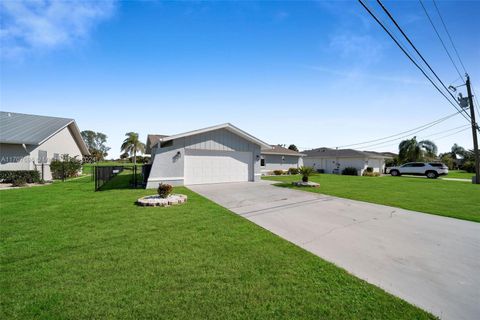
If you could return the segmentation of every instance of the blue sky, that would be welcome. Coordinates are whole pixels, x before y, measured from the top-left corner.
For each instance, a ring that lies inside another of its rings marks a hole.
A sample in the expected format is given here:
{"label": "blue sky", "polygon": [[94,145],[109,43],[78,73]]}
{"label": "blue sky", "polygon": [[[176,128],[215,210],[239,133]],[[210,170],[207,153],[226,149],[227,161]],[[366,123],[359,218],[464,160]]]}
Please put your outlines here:
{"label": "blue sky", "polygon": [[[269,143],[294,144],[303,148],[340,146],[387,136],[416,127],[450,114],[456,111],[433,88],[356,1],[274,2],[236,1],[207,2],[113,1],[91,2],[33,2],[3,1],[1,5],[0,110],[75,118],[80,128],[104,132],[109,136],[110,155],[116,157],[125,132],[137,131],[145,141],[147,133],[174,134],[224,122],[230,122]],[[480,93],[480,42],[479,1],[437,1],[438,5],[476,89]],[[417,1],[387,1],[386,5],[447,85],[462,83]],[[416,135],[434,140],[442,151],[448,151],[454,142],[471,148],[471,132],[467,130],[450,137],[443,137],[457,130],[442,132],[468,123],[458,116]],[[364,149],[397,151],[398,140]],[[440,32],[443,31],[431,1],[424,1]],[[375,3],[370,1],[371,6],[380,12]]]}

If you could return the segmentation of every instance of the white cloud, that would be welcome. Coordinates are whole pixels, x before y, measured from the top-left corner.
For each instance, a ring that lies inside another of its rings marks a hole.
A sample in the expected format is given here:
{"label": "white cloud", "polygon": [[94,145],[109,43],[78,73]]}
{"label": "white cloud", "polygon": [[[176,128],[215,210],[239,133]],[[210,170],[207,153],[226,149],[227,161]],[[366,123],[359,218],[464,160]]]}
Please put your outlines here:
{"label": "white cloud", "polygon": [[0,30],[1,56],[6,57],[17,57],[36,49],[52,49],[66,45],[70,45],[80,40],[86,39],[94,26],[99,22],[112,16],[114,12],[116,4],[114,0],[90,1],[56,1],[46,0],[28,1],[6,0],[0,2]]}

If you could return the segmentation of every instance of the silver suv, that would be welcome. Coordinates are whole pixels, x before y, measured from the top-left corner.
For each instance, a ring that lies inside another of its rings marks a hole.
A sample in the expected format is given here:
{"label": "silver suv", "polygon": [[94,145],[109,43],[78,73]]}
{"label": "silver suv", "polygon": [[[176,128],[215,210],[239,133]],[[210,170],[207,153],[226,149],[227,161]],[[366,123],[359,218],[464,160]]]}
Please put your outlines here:
{"label": "silver suv", "polygon": [[422,163],[424,162],[410,162],[412,163],[407,163],[400,166],[392,167],[390,169],[390,174],[393,176],[401,176],[402,174],[413,175],[423,175],[429,178],[434,179],[441,175],[448,175],[448,168],[445,164],[436,162]]}

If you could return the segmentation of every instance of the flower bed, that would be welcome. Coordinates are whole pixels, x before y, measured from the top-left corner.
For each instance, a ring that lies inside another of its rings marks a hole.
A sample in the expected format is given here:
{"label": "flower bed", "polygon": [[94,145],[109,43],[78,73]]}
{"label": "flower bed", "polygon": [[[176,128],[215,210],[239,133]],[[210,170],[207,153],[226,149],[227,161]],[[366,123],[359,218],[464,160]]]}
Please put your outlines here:
{"label": "flower bed", "polygon": [[165,198],[162,198],[158,195],[153,195],[147,196],[140,198],[137,200],[137,204],[141,206],[158,206],[163,207],[172,205],[181,204],[185,203],[187,201],[187,197],[186,195],[178,194],[172,194]]}

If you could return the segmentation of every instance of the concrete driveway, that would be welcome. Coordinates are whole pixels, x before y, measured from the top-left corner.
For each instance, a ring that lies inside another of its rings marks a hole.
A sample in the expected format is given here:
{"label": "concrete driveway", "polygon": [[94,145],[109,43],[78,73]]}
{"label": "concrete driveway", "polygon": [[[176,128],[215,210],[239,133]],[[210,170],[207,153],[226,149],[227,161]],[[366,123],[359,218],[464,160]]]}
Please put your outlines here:
{"label": "concrete driveway", "polygon": [[254,183],[240,183],[196,185],[189,188],[291,242],[347,270],[353,274],[444,319],[480,319],[480,223],[476,223],[426,214],[390,207],[272,186],[268,181]]}

